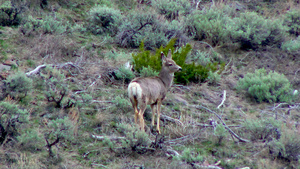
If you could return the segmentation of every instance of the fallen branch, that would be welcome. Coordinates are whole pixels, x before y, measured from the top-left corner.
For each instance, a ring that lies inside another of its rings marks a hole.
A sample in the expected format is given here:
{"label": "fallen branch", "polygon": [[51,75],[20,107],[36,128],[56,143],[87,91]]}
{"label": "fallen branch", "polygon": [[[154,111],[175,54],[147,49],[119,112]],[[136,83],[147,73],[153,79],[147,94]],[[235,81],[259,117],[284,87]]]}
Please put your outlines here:
{"label": "fallen branch", "polygon": [[249,142],[251,141],[241,138],[229,128],[219,115],[215,112],[203,106],[197,105],[189,105],[197,109],[204,109],[210,112],[211,113],[212,113],[217,116],[222,123],[225,128],[229,131],[229,133],[239,140],[239,141],[244,142]]}
{"label": "fallen branch", "polygon": [[54,67],[58,69],[60,69],[64,67],[69,65],[74,67],[78,69],[79,73],[80,72],[79,68],[71,62],[66,62],[68,63],[64,63],[56,65],[52,64],[48,64],[40,65],[33,70],[29,72],[26,73],[27,76],[31,76],[38,73],[40,70],[40,69],[44,68],[48,66],[50,67]]}
{"label": "fallen branch", "polygon": [[224,90],[223,97],[221,104],[217,107],[219,109],[224,103],[226,99],[226,90]]}
{"label": "fallen branch", "polygon": [[180,120],[176,119],[173,118],[165,115],[160,115],[160,119],[163,120],[165,120],[175,123],[184,127],[184,125]]}
{"label": "fallen branch", "polygon": [[127,138],[123,137],[111,136],[100,136],[91,134],[91,138],[99,140],[101,140],[101,141],[105,139],[106,138],[108,138],[110,140],[122,140]]}

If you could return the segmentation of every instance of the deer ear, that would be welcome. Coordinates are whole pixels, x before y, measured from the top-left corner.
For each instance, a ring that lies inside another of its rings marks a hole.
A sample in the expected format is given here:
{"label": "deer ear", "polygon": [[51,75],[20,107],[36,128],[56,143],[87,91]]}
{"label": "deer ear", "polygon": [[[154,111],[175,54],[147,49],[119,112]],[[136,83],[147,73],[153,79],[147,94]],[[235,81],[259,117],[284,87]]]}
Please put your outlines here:
{"label": "deer ear", "polygon": [[171,50],[172,49],[169,49],[168,56],[167,57],[171,59],[172,58],[172,54],[170,53],[172,53]]}
{"label": "deer ear", "polygon": [[166,58],[163,52],[161,52],[161,58],[162,62],[165,62]]}

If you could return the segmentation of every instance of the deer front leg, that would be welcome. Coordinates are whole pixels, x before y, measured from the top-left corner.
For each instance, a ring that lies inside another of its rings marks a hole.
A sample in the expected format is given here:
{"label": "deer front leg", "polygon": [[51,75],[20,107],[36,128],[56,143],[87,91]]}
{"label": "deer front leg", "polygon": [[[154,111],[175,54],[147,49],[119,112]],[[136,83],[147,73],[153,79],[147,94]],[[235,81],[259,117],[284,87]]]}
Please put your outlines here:
{"label": "deer front leg", "polygon": [[155,115],[157,111],[157,103],[152,104],[149,106],[151,106],[152,114],[151,130],[152,133],[153,131],[153,130],[155,119]]}
{"label": "deer front leg", "polygon": [[161,106],[162,102],[160,101],[158,101],[157,106],[157,128],[158,134],[161,134],[159,123],[160,121],[160,116]]}

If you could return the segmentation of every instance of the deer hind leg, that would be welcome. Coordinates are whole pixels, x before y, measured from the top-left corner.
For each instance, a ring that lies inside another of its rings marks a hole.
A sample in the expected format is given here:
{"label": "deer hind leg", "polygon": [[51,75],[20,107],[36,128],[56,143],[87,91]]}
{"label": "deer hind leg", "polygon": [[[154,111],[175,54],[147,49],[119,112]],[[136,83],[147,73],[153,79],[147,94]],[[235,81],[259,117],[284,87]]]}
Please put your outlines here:
{"label": "deer hind leg", "polygon": [[143,116],[144,112],[146,108],[146,104],[140,104],[140,110],[138,114],[139,122],[140,129],[143,131],[145,131],[144,117]]}
{"label": "deer hind leg", "polygon": [[134,118],[135,123],[138,124],[138,121],[139,117],[138,116],[139,112],[137,106],[137,100],[133,99],[130,99],[130,100],[132,104],[132,106],[134,110],[135,115]]}

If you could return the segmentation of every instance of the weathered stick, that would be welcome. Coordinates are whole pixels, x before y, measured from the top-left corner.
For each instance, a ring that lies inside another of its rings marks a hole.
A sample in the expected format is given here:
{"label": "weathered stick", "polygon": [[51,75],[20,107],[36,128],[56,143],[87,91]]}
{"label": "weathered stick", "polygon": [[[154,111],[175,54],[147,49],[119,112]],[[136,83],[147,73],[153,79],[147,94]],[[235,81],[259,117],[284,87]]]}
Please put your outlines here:
{"label": "weathered stick", "polygon": [[72,66],[78,69],[79,73],[80,72],[79,68],[71,62],[67,62],[67,63],[58,64],[58,65],[51,64],[47,64],[41,65],[37,67],[33,70],[29,72],[26,73],[27,76],[30,76],[36,74],[40,71],[40,69],[44,68],[48,66],[52,67],[56,67],[56,68],[60,69],[68,65]]}
{"label": "weathered stick", "polygon": [[103,136],[95,135],[91,134],[91,138],[98,139],[96,140],[101,140],[101,141],[105,139],[106,138],[108,138],[110,140],[121,140],[125,139],[125,137],[121,137],[111,136]]}
{"label": "weathered stick", "polygon": [[224,90],[223,97],[221,104],[217,107],[219,109],[224,103],[226,99],[226,90]]}

